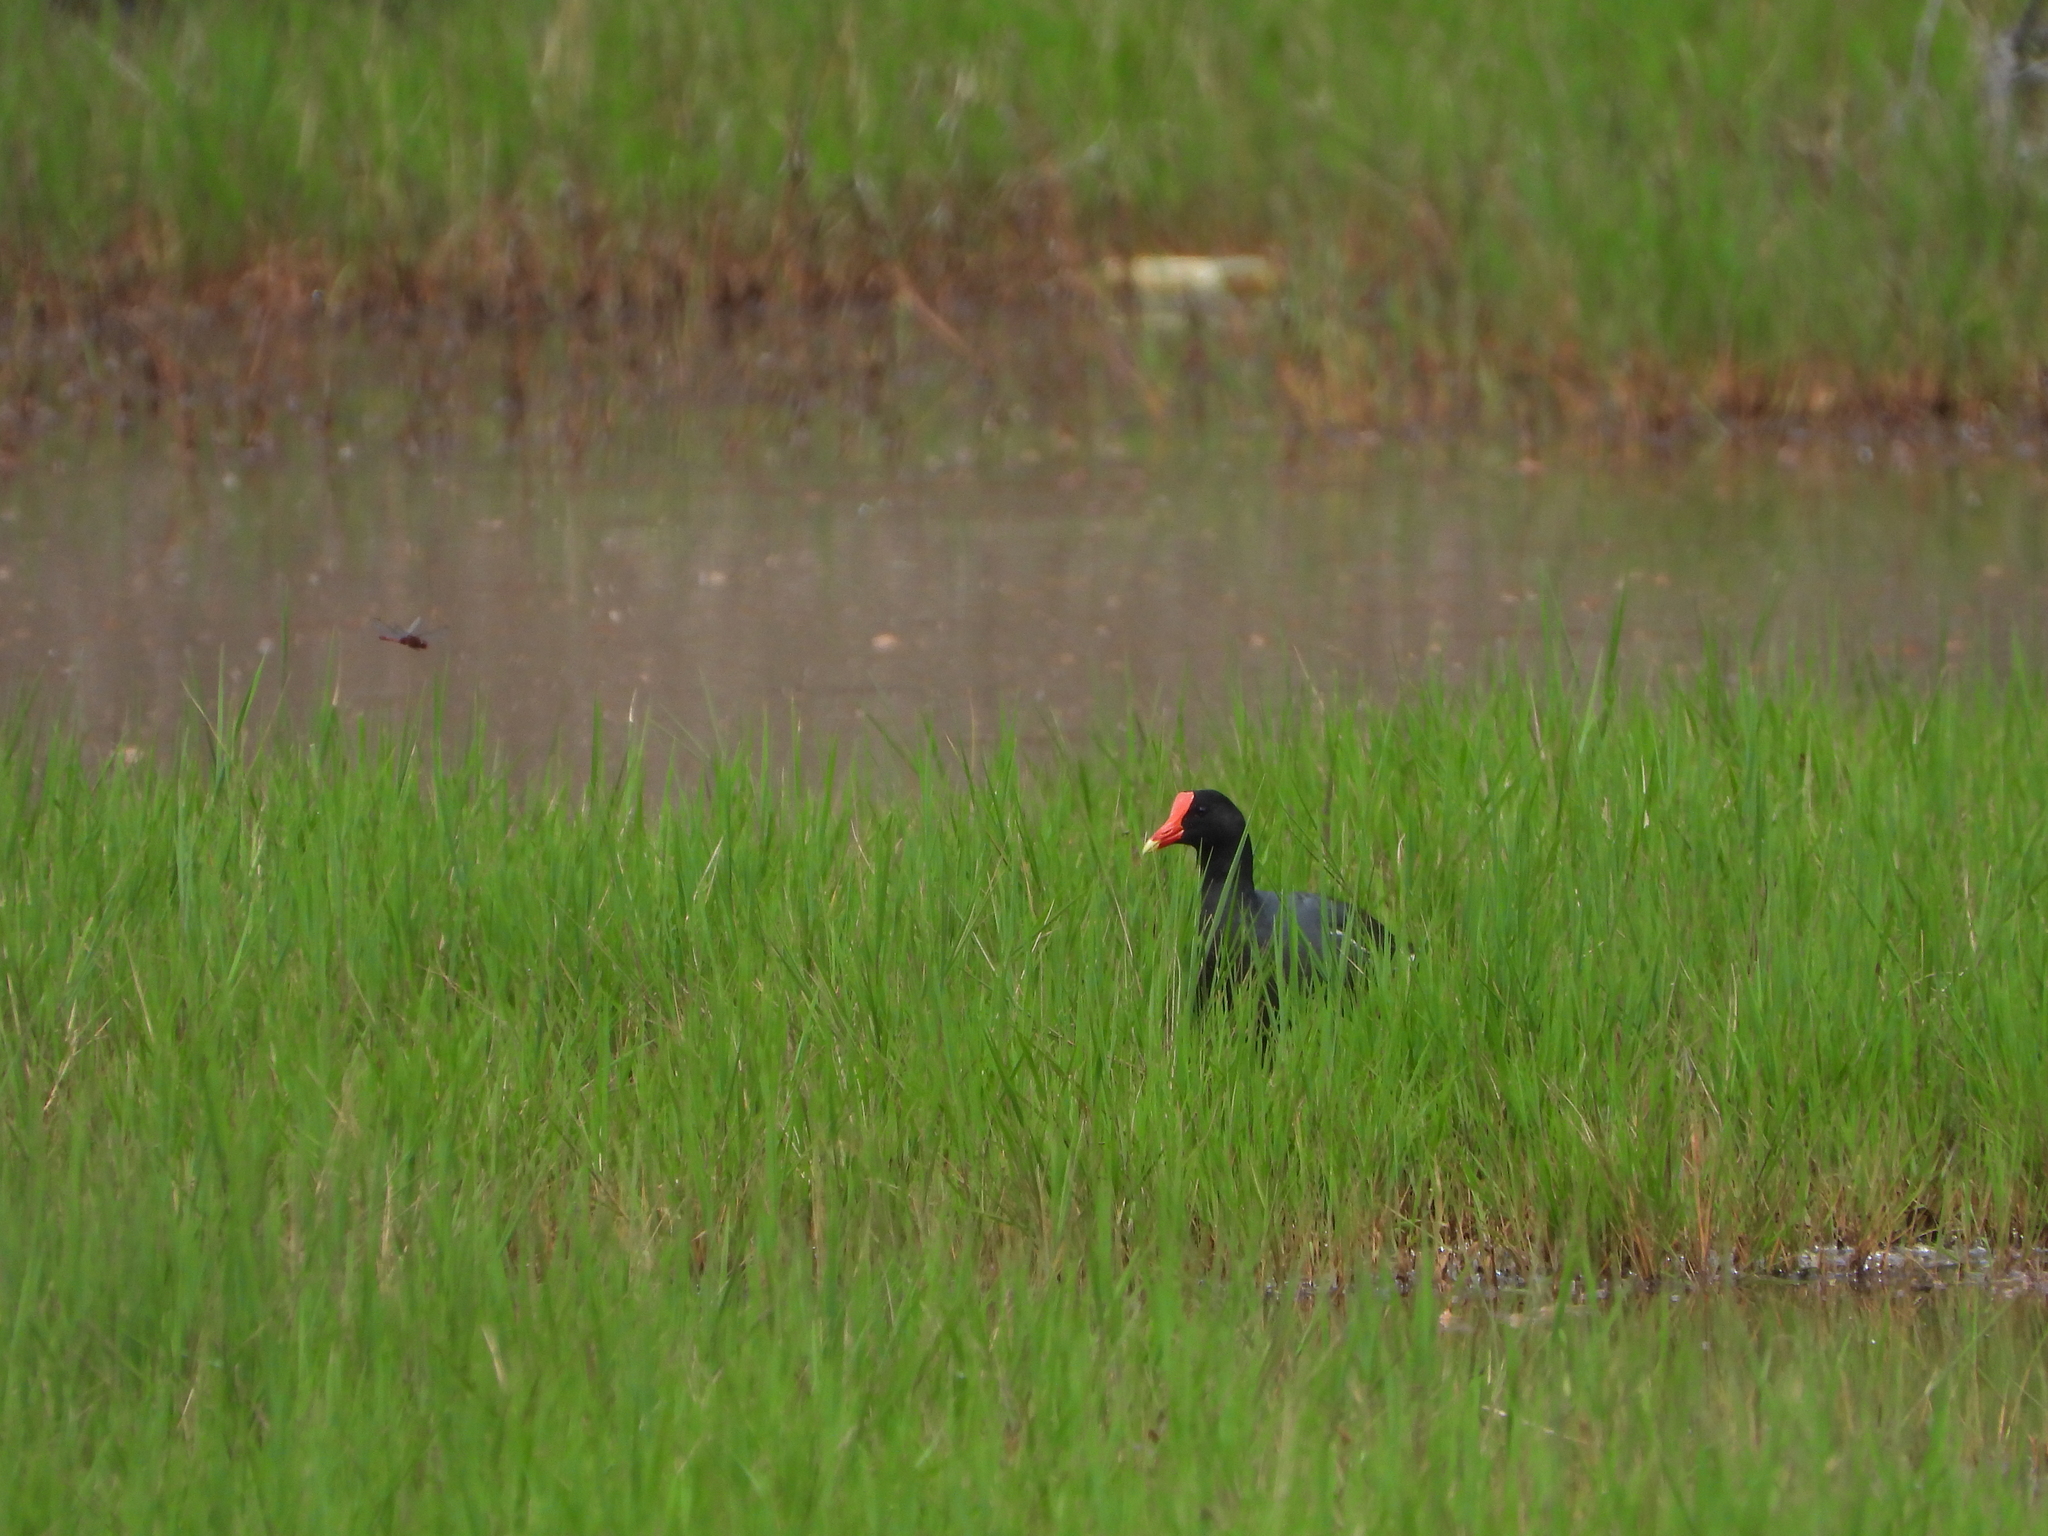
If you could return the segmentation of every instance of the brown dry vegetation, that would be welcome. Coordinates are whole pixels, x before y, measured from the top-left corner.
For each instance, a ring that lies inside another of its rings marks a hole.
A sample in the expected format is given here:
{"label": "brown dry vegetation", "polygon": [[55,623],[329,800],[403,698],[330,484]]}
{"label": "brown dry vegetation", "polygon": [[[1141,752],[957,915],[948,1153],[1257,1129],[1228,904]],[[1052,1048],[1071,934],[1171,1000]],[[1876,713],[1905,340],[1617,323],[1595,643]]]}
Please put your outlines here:
{"label": "brown dry vegetation", "polygon": [[1611,445],[1735,429],[1809,428],[1935,434],[1959,424],[1999,435],[2031,431],[2043,412],[2036,378],[1959,378],[1933,365],[1880,371],[1820,358],[1775,367],[1718,359],[1689,366],[1650,353],[1602,363],[1568,340],[1550,350],[1482,337],[1465,355],[1307,314],[1286,295],[1260,311],[1148,348],[1130,300],[1100,280],[1101,243],[1081,232],[1054,182],[1011,198],[975,229],[893,254],[862,243],[794,201],[767,242],[662,240],[590,217],[567,238],[509,210],[446,235],[422,259],[337,257],[312,241],[273,245],[242,265],[180,279],[160,233],[141,223],[117,245],[68,272],[19,272],[0,350],[0,464],[19,457],[42,429],[79,416],[164,420],[187,447],[209,433],[258,450],[268,442],[280,400],[331,425],[335,394],[371,356],[408,383],[410,430],[491,403],[516,435],[544,399],[573,447],[601,436],[624,400],[637,415],[684,407],[765,406],[804,415],[837,404],[887,419],[892,392],[921,390],[971,414],[1000,408],[1059,434],[1084,436],[1107,415],[1155,425],[1184,415],[1205,422],[1219,393],[1231,414],[1268,422],[1296,446],[1467,431],[1509,435],[1530,448],[1562,438]]}

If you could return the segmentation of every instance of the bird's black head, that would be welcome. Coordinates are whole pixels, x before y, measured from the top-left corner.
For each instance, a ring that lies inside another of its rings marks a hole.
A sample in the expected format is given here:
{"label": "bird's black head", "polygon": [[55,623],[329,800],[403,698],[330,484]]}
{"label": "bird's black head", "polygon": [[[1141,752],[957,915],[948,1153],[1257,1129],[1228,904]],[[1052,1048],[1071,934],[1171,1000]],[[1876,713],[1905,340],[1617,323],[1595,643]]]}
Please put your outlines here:
{"label": "bird's black head", "polygon": [[1234,848],[1243,840],[1245,829],[1243,812],[1226,796],[1213,788],[1177,794],[1168,818],[1145,843],[1143,851],[1184,843],[1201,852]]}

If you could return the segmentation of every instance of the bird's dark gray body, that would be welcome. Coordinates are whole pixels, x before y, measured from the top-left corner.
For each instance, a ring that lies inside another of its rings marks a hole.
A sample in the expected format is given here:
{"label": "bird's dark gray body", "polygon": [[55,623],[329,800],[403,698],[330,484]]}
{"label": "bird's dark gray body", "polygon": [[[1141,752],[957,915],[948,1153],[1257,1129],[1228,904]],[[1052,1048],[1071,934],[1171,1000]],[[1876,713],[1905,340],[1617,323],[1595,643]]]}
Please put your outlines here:
{"label": "bird's dark gray body", "polygon": [[1368,969],[1374,950],[1391,947],[1391,936],[1377,920],[1337,900],[1309,892],[1277,892],[1231,882],[1204,891],[1203,929],[1207,942],[1197,989],[1198,1001],[1204,1001],[1220,985],[1229,991],[1263,963],[1272,967],[1266,984],[1275,1003],[1279,984],[1330,980],[1345,985]]}
{"label": "bird's dark gray body", "polygon": [[1221,989],[1227,994],[1259,968],[1266,967],[1266,1014],[1277,1004],[1281,982],[1334,981],[1344,985],[1368,971],[1374,951],[1391,950],[1394,938],[1377,919],[1340,901],[1309,892],[1279,892],[1257,889],[1253,876],[1253,852],[1242,812],[1222,793],[1204,789],[1177,797],[1172,815],[1147,844],[1149,848],[1183,841],[1195,850],[1202,875],[1202,930],[1205,936],[1204,958],[1197,982],[1197,1002],[1205,1001]]}

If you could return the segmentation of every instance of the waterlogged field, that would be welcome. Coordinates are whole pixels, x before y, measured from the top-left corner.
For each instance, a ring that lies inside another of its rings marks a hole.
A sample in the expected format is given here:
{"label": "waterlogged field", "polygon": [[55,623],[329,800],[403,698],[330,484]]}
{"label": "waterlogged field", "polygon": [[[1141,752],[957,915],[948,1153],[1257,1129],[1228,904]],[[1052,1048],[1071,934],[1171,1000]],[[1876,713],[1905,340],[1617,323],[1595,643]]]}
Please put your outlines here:
{"label": "waterlogged field", "polygon": [[[0,1440],[8,1527],[1202,1529],[1638,1522],[1652,1529],[2014,1527],[2036,1515],[2048,1417],[2048,1319],[2030,1276],[2048,1211],[2048,1053],[2043,1048],[2048,698],[2030,672],[1932,685],[1752,672],[1712,659],[1696,678],[1619,691],[1566,669],[1359,710],[1307,696],[1188,749],[1139,721],[1045,760],[927,740],[882,763],[716,761],[661,776],[645,748],[593,756],[595,778],[517,785],[486,756],[316,718],[258,733],[225,702],[183,756],[96,761],[23,727],[0,762],[0,959],[8,1071],[0,1079]],[[1250,811],[1262,882],[1346,892],[1382,913],[1414,948],[1355,997],[1294,997],[1270,1054],[1240,1016],[1192,1016],[1194,868],[1133,853],[1179,787],[1225,787]],[[1976,1274],[1930,1292],[1787,1299],[1758,1276],[1833,1244],[1925,1244]]]}
{"label": "waterlogged field", "polygon": [[[1993,7],[1905,0],[1505,7],[1389,0],[857,0],[835,5],[526,0],[293,4],[0,2],[0,548],[10,689],[47,688],[0,736],[0,1532],[60,1530],[1953,1530],[2032,1529],[2048,1492],[2048,705],[2036,670],[2042,98],[2008,70],[2048,43]],[[1402,943],[1355,992],[1289,994],[1269,1041],[1248,1006],[1196,1011],[1196,873],[1184,851],[1135,857],[1177,790],[1213,784],[1249,811],[1262,883],[1339,893],[1383,916]],[[1786,429],[1771,486],[1712,456],[1680,493],[1578,489],[1552,442],[1657,443],[1760,420]],[[1293,471],[1306,448],[1464,429],[1514,440],[1496,476],[1318,491]],[[1263,251],[1279,285],[1256,303],[1156,314],[1117,290],[1103,257],[1160,249]],[[1241,481],[1146,434],[1216,420],[1251,443],[1277,423],[1289,474]],[[658,442],[660,471],[566,487],[537,472],[613,441]],[[355,725],[356,709],[475,690],[485,724]],[[536,774],[567,699],[638,723]],[[1782,596],[1789,641],[1671,665],[1699,629],[1764,633]],[[711,697],[786,705],[750,751],[725,747]],[[376,644],[364,613],[449,627],[429,657]],[[331,649],[320,698],[278,685],[296,637]],[[174,741],[184,679],[218,661],[222,689]],[[761,488],[733,466],[755,452],[814,478]],[[502,474],[441,453],[470,437],[504,444]],[[736,406],[693,471],[690,426]],[[673,756],[650,717],[715,744]]]}

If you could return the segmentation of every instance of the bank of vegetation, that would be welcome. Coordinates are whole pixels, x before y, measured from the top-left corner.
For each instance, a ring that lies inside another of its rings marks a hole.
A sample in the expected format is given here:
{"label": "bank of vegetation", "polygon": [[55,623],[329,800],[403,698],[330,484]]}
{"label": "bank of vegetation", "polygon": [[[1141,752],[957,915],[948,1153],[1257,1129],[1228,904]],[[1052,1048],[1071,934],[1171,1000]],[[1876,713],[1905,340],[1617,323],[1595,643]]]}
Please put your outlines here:
{"label": "bank of vegetation", "polygon": [[2033,412],[2047,276],[2030,30],[1988,0],[1891,0],[1848,8],[1818,0],[1502,7],[1398,0],[1135,0],[1105,7],[1053,0],[664,5],[652,0],[293,4],[166,0],[123,6],[11,0],[0,6],[0,235],[16,332],[195,296],[217,311],[312,323],[445,307],[473,328],[568,321],[633,333],[698,315],[786,308],[817,322],[850,306],[902,301],[943,329],[991,307],[1094,302],[1102,257],[1158,249],[1257,250],[1284,263],[1284,289],[1265,320],[1284,399],[1306,420],[1339,424],[1516,410],[1531,420],[1807,415],[1870,409]]}
{"label": "bank of vegetation", "polygon": [[[337,1152],[421,1221],[438,1200],[494,1213],[508,1240],[545,1251],[567,1211],[715,1271],[764,1241],[868,1251],[939,1241],[963,1257],[1113,1265],[1147,1251],[1237,1276],[1414,1262],[1479,1244],[1517,1273],[1659,1274],[1784,1265],[1815,1244],[2025,1245],[2048,1228],[2048,1055],[2039,1048],[2048,941],[2040,689],[2027,678],[1933,690],[1877,683],[1860,693],[1698,681],[1660,699],[1507,683],[1478,692],[1261,722],[1195,759],[1143,732],[1029,769],[1000,744],[963,763],[934,746],[870,785],[844,767],[784,774],[724,761],[660,794],[635,758],[587,794],[517,789],[477,751],[445,759],[421,741],[358,739],[331,721],[239,760],[83,764],[57,747],[9,746],[5,798],[6,1111],[16,1196],[50,1208],[112,1190],[174,1219],[183,1187],[216,1159],[277,1222],[357,1219]],[[1194,866],[1134,854],[1178,788],[1219,784],[1250,810],[1264,883],[1345,893],[1382,913],[1412,951],[1355,994],[1290,996],[1291,1018],[1262,1055],[1249,1018],[1192,1013]]]}
{"label": "bank of vegetation", "polygon": [[[2041,1311],[1991,1298],[2034,1272],[2048,1211],[2045,709],[2038,678],[1939,686],[1676,680],[1658,697],[1555,679],[1260,718],[1196,755],[1138,726],[1032,768],[999,741],[966,758],[935,742],[866,775],[842,759],[780,770],[724,759],[658,784],[644,748],[582,788],[513,785],[486,755],[316,719],[263,738],[229,706],[183,755],[97,759],[19,726],[0,751],[0,1426],[10,1527],[733,1528],[1215,1529],[1282,1521],[1589,1520],[1675,1529],[2014,1527],[2034,1510],[2043,1468]],[[1267,878],[1357,895],[1414,945],[1354,996],[1295,996],[1268,1052],[1247,1013],[1191,1013],[1194,868],[1133,853],[1175,789],[1206,780],[1251,806]],[[1816,1243],[1868,1254],[1891,1242],[1929,1245],[1922,1274],[1962,1284],[1947,1304],[1866,1298],[1790,1311],[1728,1279],[1796,1267]]]}

